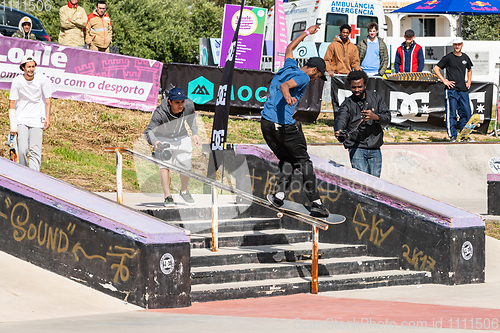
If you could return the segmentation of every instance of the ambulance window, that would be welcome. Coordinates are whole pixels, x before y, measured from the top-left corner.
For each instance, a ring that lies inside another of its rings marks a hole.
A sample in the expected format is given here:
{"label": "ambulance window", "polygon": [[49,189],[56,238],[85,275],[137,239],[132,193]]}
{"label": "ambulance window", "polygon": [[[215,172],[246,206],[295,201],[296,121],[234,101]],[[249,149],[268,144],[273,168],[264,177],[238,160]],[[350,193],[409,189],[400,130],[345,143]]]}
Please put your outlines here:
{"label": "ambulance window", "polygon": [[360,30],[359,31],[359,35],[357,36],[356,43],[357,44],[361,41],[368,36],[367,28],[370,23],[374,22],[378,24],[378,18],[374,16],[358,16],[357,19],[357,25],[356,29]]}
{"label": "ambulance window", "polygon": [[325,42],[331,42],[333,41],[335,36],[339,34],[340,34],[340,25],[348,23],[348,16],[344,14],[339,14],[327,13],[326,21],[325,38]]}
{"label": "ambulance window", "polygon": [[306,21],[303,21],[294,23],[292,28],[291,41],[292,41],[301,34],[305,29],[306,31]]}

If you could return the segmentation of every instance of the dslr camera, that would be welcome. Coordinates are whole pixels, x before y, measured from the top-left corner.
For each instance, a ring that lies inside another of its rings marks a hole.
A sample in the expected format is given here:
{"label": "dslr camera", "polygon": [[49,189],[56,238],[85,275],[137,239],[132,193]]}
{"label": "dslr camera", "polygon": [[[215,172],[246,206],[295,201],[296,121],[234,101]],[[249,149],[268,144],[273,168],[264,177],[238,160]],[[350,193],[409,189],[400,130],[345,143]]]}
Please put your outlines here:
{"label": "dslr camera", "polygon": [[158,144],[158,146],[153,152],[153,157],[159,160],[163,161],[167,161],[171,159],[172,155],[171,151],[170,150],[170,144],[166,142],[161,142],[163,143]]}
{"label": "dslr camera", "polygon": [[342,143],[346,141],[349,137],[350,136],[349,132],[345,130],[341,130],[339,133],[337,138],[340,143]]}

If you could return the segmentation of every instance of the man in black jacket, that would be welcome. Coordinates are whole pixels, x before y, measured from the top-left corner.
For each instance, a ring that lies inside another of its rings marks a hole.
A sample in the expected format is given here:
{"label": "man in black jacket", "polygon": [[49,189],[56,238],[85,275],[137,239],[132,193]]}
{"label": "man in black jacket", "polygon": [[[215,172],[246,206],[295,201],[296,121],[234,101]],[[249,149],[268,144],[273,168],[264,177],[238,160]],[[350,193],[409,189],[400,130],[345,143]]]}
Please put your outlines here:
{"label": "man in black jacket", "polygon": [[381,96],[376,92],[366,90],[368,76],[363,70],[350,72],[347,77],[347,81],[351,87],[352,95],[346,99],[339,108],[339,112],[334,125],[336,138],[343,143],[345,148],[349,150],[349,154],[352,167],[353,168],[380,178],[382,163],[382,157],[380,149],[383,143],[383,131],[382,127],[390,123],[391,118],[391,114]]}
{"label": "man in black jacket", "polygon": [[[163,99],[160,104],[153,113],[152,118],[144,133],[145,137],[149,144],[153,145],[155,152],[159,152],[161,146],[169,145],[167,149],[171,154],[171,158],[167,162],[189,171],[191,168],[192,144],[184,123],[187,122],[192,133],[193,142],[196,147],[200,145],[200,139],[196,122],[194,103],[186,97],[183,90],[177,87],[171,89],[168,94],[168,99]],[[171,206],[175,204],[170,191],[170,174],[168,168],[160,167],[160,179],[164,194],[164,206]],[[188,185],[189,177],[184,175],[180,175],[181,185],[180,197],[189,205],[194,205],[195,202],[188,190]]]}

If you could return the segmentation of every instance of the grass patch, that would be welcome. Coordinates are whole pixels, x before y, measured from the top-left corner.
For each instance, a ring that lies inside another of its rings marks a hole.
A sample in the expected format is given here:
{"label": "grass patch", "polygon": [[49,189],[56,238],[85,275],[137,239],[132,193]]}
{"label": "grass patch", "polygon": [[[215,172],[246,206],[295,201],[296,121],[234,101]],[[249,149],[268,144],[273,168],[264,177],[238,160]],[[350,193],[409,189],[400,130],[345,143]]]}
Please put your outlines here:
{"label": "grass patch", "polygon": [[486,235],[500,240],[500,223],[494,222],[490,223],[486,223],[485,229],[485,233]]}
{"label": "grass patch", "polygon": [[85,165],[90,166],[97,166],[102,162],[102,158],[94,153],[85,151],[71,149],[67,147],[59,147],[61,148],[56,148],[52,150],[52,152],[68,161],[74,162]]}

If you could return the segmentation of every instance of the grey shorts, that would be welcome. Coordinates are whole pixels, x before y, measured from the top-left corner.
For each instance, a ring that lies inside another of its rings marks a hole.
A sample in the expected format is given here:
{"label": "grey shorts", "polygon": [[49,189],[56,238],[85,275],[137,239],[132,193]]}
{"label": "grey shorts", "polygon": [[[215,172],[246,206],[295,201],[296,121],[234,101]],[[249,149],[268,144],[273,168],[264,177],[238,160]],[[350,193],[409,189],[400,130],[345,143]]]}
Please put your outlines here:
{"label": "grey shorts", "polygon": [[[172,154],[172,159],[165,161],[174,165],[187,171],[189,171],[191,168],[192,145],[190,136],[186,136],[181,138],[174,138],[172,139],[168,138],[164,138],[160,141],[164,142],[168,142],[170,145],[169,151],[170,150]],[[160,169],[168,169],[168,168],[160,165]]]}

